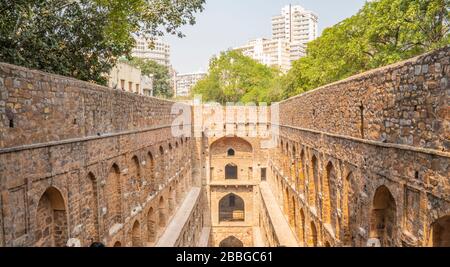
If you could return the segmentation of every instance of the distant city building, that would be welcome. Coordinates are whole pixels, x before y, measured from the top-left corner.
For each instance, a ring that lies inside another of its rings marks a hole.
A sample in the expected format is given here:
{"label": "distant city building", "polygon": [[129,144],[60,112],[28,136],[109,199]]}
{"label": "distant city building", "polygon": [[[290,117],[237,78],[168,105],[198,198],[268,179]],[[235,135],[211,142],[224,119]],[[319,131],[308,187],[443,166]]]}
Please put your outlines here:
{"label": "distant city building", "polygon": [[284,7],[283,6],[281,14],[272,18],[272,39],[277,40],[286,40],[292,43],[296,44],[300,43],[305,44],[311,41],[316,39],[318,36],[318,16],[313,12],[306,9],[299,5],[288,5]]}
{"label": "distant city building", "polygon": [[292,62],[297,60],[306,55],[306,44],[318,37],[318,16],[312,12],[305,9],[298,5],[288,5],[282,8],[281,14],[272,18],[272,39],[264,38],[260,38],[250,41],[246,44],[240,47],[234,49],[239,50],[245,55],[250,57],[259,62],[268,66],[277,66],[281,71],[286,73],[292,67]]}
{"label": "distant city building", "polygon": [[153,89],[154,88],[153,85],[154,85],[153,80],[153,75],[148,76],[144,75],[141,75],[141,83],[143,94],[147,96],[154,96]]}
{"label": "distant city building", "polygon": [[206,77],[207,73],[203,72],[197,72],[195,73],[177,74],[176,79],[176,83],[175,96],[189,96],[193,87],[197,84],[197,82]]}
{"label": "distant city building", "polygon": [[274,67],[272,66],[278,67],[281,71],[286,72],[291,68],[291,61],[293,61],[293,52],[297,57],[297,54],[304,55],[304,46],[300,44],[297,46],[293,47],[290,42],[282,39],[277,40],[262,38],[249,41],[246,45],[239,47],[235,48],[235,50],[239,50],[245,55],[252,58],[257,61],[268,66]]}
{"label": "distant city building", "polygon": [[169,68],[171,66],[170,59],[170,45],[159,39],[154,40],[152,47],[151,39],[144,37],[140,35],[135,35],[136,47],[132,51],[132,56],[138,58],[156,61],[156,62]]}
{"label": "distant city building", "polygon": [[123,61],[119,61],[117,65],[111,70],[108,83],[110,88],[117,89],[134,93],[142,95],[146,95],[151,96],[153,89],[153,82],[151,77],[147,76],[141,74],[141,70],[131,65],[127,62]]}

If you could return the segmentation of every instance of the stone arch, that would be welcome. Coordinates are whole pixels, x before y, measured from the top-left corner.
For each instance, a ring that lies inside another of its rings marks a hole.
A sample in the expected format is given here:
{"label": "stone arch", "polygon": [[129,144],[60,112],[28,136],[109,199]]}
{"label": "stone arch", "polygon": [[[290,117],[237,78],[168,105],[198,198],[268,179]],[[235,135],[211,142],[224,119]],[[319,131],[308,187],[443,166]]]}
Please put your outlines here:
{"label": "stone arch", "polygon": [[54,187],[49,187],[40,198],[38,204],[36,216],[36,227],[35,246],[52,247],[63,247],[66,245],[68,238],[68,227],[66,205],[63,197],[60,191]]}
{"label": "stone arch", "polygon": [[135,154],[131,159],[131,163],[129,167],[128,174],[129,174],[128,179],[128,193],[132,196],[131,200],[133,207],[139,205],[139,195],[141,184],[141,178],[140,163],[138,158]]}
{"label": "stone arch", "polygon": [[141,230],[140,224],[138,220],[136,220],[133,225],[132,229],[131,229],[132,247],[142,247]]}
{"label": "stone arch", "polygon": [[158,226],[156,222],[156,215],[152,207],[151,206],[149,210],[147,213],[147,240],[149,243],[153,243],[156,241]]}
{"label": "stone arch", "polygon": [[159,152],[161,156],[164,155],[164,150],[163,146],[160,146],[159,148]]}
{"label": "stone arch", "polygon": [[155,178],[155,163],[153,155],[151,152],[148,152],[147,157],[148,162],[147,165],[147,179],[148,187],[150,192],[148,193],[152,193],[156,190],[155,185],[156,187]]}
{"label": "stone arch", "polygon": [[222,198],[219,202],[219,222],[230,222],[245,221],[245,203],[243,199],[236,194],[230,193]]}
{"label": "stone arch", "polygon": [[237,165],[233,163],[230,163],[225,166],[225,179],[228,180],[234,180],[238,179],[238,167]]}
{"label": "stone arch", "polygon": [[343,193],[342,198],[343,202],[342,204],[343,226],[343,240],[344,246],[351,246],[353,241],[352,230],[352,226],[349,199],[353,199],[353,189],[352,184],[354,181],[353,172],[350,171],[347,175],[343,182]]}
{"label": "stone arch", "polygon": [[117,223],[122,223],[122,213],[121,215],[122,207],[121,189],[120,176],[120,170],[117,164],[113,164],[109,171],[109,172],[105,187],[105,193],[107,205],[107,230],[112,226]]}
{"label": "stone arch", "polygon": [[289,211],[289,223],[296,233],[298,231],[297,220],[296,221],[297,214],[297,210],[295,198],[293,195],[290,199],[291,199],[291,202],[289,206],[290,206]]}
{"label": "stone arch", "polygon": [[450,215],[447,215],[437,220],[433,223],[431,227],[432,229],[432,246],[435,247],[450,247]]}
{"label": "stone arch", "polygon": [[287,187],[284,187],[283,194],[282,192],[283,198],[283,210],[286,216],[289,216],[289,191]]}
{"label": "stone arch", "polygon": [[317,229],[315,223],[312,221],[311,220],[310,227],[310,236],[309,245],[313,247],[317,247],[318,245],[318,238]]}
{"label": "stone arch", "polygon": [[229,148],[227,151],[227,156],[229,156],[230,157],[235,156],[235,150],[233,148]]}
{"label": "stone arch", "polygon": [[234,236],[229,236],[220,242],[219,247],[244,247],[243,242]]}
{"label": "stone arch", "polygon": [[373,199],[370,221],[370,238],[374,238],[380,241],[381,246],[386,247],[391,247],[395,245],[396,229],[396,203],[391,193],[387,187],[383,185],[378,188],[375,193]]}
{"label": "stone arch", "polygon": [[330,242],[326,241],[325,242],[325,247],[331,247],[331,246]]}
{"label": "stone arch", "polygon": [[297,233],[299,239],[302,244],[306,243],[305,242],[305,216],[303,210],[304,209],[300,209],[299,213],[298,214],[298,223],[299,225]]}
{"label": "stone arch", "polygon": [[305,168],[304,170],[305,162],[305,154],[303,149],[300,153],[300,159],[298,163],[298,172],[297,187],[300,192],[304,192],[305,190]]}
{"label": "stone arch", "polygon": [[166,214],[165,201],[162,195],[159,200],[158,209],[159,217],[158,219],[159,223],[159,227],[164,228],[166,223]]}
{"label": "stone arch", "polygon": [[213,142],[210,146],[210,152],[211,156],[228,156],[228,151],[231,147],[234,151],[236,156],[243,157],[248,157],[252,156],[253,150],[251,143],[244,139],[239,137],[223,137]]}
{"label": "stone arch", "polygon": [[169,214],[172,214],[175,209],[175,191],[171,185],[169,188],[168,205],[169,203]]}
{"label": "stone arch", "polygon": [[321,189],[322,189],[322,195],[323,199],[322,204],[322,217],[323,223],[332,225],[331,224],[331,195],[330,191],[331,187],[330,184],[330,180],[331,176],[335,176],[334,166],[333,165],[331,161],[327,163],[325,175],[323,175],[323,181]]}
{"label": "stone arch", "polygon": [[84,207],[85,211],[82,215],[87,226],[85,230],[87,239],[92,243],[100,241],[99,232],[98,227],[99,229],[99,219],[98,196],[98,191],[97,180],[95,176],[92,172],[88,173],[85,185],[86,187],[84,195],[86,196],[84,199]]}
{"label": "stone arch", "polygon": [[120,241],[116,241],[113,246],[114,247],[122,247],[121,242]]}
{"label": "stone arch", "polygon": [[313,154],[311,161],[310,169],[309,174],[308,192],[309,196],[308,201],[309,199],[309,205],[312,207],[316,207],[316,199],[318,176],[318,162],[317,157]]}

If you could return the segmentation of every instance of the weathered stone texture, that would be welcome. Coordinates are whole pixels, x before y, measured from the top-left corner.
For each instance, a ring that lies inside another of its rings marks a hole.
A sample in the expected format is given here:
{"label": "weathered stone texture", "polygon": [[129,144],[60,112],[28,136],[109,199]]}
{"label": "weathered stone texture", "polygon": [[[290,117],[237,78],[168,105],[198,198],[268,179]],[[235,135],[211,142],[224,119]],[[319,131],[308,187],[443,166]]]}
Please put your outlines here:
{"label": "weathered stone texture", "polygon": [[[275,135],[277,147],[269,149],[262,144],[266,137],[252,136],[248,130],[255,128],[258,134],[268,129],[268,123],[256,124],[248,118],[250,109],[235,107],[231,116],[235,122],[215,123],[199,131],[195,137],[173,137],[170,126],[175,116],[171,114],[172,102],[134,95],[70,79],[0,63],[0,246],[61,246],[67,244],[86,246],[98,240],[109,246],[155,246],[163,235],[177,246],[195,246],[200,242],[214,246],[253,246],[255,241],[272,246],[282,245],[278,224],[289,225],[293,234],[288,243],[306,246],[450,246],[450,143],[449,100],[450,48],[447,47],[401,63],[364,73],[287,100],[280,103],[280,136]],[[195,204],[187,215],[173,216],[193,186],[202,188]],[[209,136],[210,131],[218,129],[236,129],[245,135]],[[203,110],[198,113],[193,107],[194,122],[212,120],[212,115]],[[169,223],[182,221],[176,231],[180,236],[165,235]],[[268,194],[279,206],[267,208],[264,198]]]}
{"label": "weathered stone texture", "polygon": [[341,135],[383,142],[402,144],[417,147],[429,148],[449,152],[450,148],[450,88],[448,79],[450,72],[450,51],[447,47],[404,62],[367,72],[320,88],[282,102],[280,106],[281,124]]}
{"label": "weathered stone texture", "polygon": [[171,113],[172,102],[128,93],[57,75],[52,75],[2,63],[0,63],[0,98],[1,118],[0,147],[3,148],[92,136],[128,131],[141,130],[152,127],[158,127],[170,125],[174,117]]}
{"label": "weathered stone texture", "polygon": [[[164,231],[167,224],[193,183],[190,156],[192,139],[188,137],[172,137],[170,125],[174,117],[171,113],[172,102],[130,94],[67,78],[0,63],[0,91],[1,119],[0,138],[1,246],[64,246],[68,244],[88,246],[97,240],[109,246],[153,246]],[[195,240],[190,241],[183,244],[194,245]],[[201,221],[196,221],[190,225],[197,225]]]}
{"label": "weathered stone texture", "polygon": [[270,180],[287,217],[300,242],[308,246],[363,246],[377,244],[383,246],[441,246],[448,236],[450,207],[449,101],[450,90],[446,81],[450,73],[450,51],[448,47],[411,60],[365,73],[293,98],[280,103],[281,127],[278,148],[271,151],[269,156]]}

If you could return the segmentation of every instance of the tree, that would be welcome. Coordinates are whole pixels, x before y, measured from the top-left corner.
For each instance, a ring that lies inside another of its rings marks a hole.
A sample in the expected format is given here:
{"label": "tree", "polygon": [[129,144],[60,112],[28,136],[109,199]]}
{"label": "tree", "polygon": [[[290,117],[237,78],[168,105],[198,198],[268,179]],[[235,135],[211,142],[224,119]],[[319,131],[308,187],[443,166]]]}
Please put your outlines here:
{"label": "tree", "polygon": [[449,0],[379,0],[366,3],[364,7],[355,15],[325,30],[320,37],[307,45],[307,56],[293,63],[292,69],[281,81],[283,99],[353,75],[375,68],[394,63],[449,44]]}
{"label": "tree", "polygon": [[131,64],[141,69],[141,73],[144,75],[151,76],[153,77],[153,95],[158,97],[173,98],[173,91],[170,84],[170,80],[171,78],[169,73],[169,69],[165,66],[160,64],[155,61],[151,60],[147,60],[136,58],[132,59]]}
{"label": "tree", "polygon": [[178,29],[182,25],[195,23],[194,13],[203,10],[204,0],[188,0],[182,1],[160,0],[49,0],[0,0],[0,60],[6,62],[77,78],[82,80],[99,82],[105,85],[106,81],[105,74],[109,73],[119,57],[129,55],[134,45],[132,34],[138,32],[151,36],[159,36],[165,32],[183,37],[183,35]]}
{"label": "tree", "polygon": [[230,102],[260,102],[269,100],[270,91],[271,85],[280,72],[276,69],[265,66],[248,57],[244,56],[240,51],[233,51],[222,52],[219,57],[215,57],[210,61],[209,72],[208,76],[197,83],[193,90],[193,94],[201,94],[204,101],[217,101],[223,104]]}

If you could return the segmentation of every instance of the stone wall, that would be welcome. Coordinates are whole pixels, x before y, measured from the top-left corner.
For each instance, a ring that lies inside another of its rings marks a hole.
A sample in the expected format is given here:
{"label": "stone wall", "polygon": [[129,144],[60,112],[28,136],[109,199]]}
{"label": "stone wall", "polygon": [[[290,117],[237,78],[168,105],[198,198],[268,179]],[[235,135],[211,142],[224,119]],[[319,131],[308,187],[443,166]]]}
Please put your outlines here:
{"label": "stone wall", "polygon": [[317,89],[285,101],[280,105],[281,124],[341,135],[388,143],[394,143],[449,152],[450,148],[449,95],[449,82],[448,77],[450,73],[449,48],[447,47],[419,57],[365,73]]}
{"label": "stone wall", "polygon": [[279,147],[269,152],[270,182],[286,215],[300,242],[306,246],[426,246],[439,245],[438,241],[450,231],[448,216],[450,215],[449,104],[450,88],[448,82],[450,71],[450,51],[448,47],[398,64],[375,70],[312,91],[280,103],[280,135],[277,141]]}
{"label": "stone wall", "polygon": [[192,167],[190,155],[193,143],[190,137],[172,137],[170,124],[175,115],[171,115],[172,102],[127,93],[59,76],[0,63],[0,216],[0,245],[5,246],[51,246],[74,245],[89,246],[92,242],[99,241],[109,246],[154,246],[192,185]]}
{"label": "stone wall", "polygon": [[137,130],[141,131],[150,128],[170,125],[175,117],[170,113],[173,102],[147,97],[143,97],[132,93],[128,93],[57,75],[52,75],[2,63],[0,63],[0,86],[1,90],[0,107],[1,115],[0,126],[0,148],[14,147],[40,143],[102,135]]}

